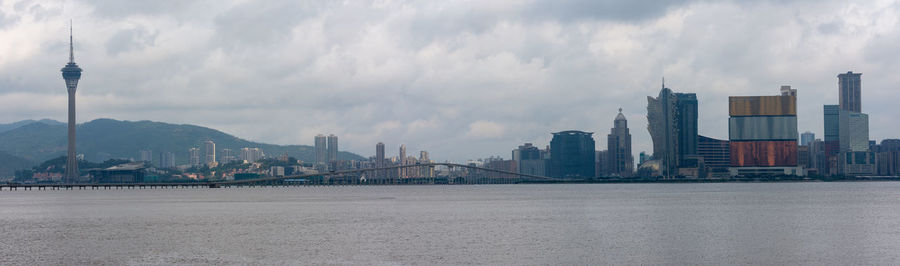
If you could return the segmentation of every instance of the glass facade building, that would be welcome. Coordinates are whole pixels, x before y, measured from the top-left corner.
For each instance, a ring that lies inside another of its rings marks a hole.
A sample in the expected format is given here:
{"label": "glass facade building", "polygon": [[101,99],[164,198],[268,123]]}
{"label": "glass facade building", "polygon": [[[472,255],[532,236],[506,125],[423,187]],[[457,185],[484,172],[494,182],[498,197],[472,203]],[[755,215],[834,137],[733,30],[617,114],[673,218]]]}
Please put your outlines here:
{"label": "glass facade building", "polygon": [[839,105],[841,110],[856,112],[861,112],[861,77],[862,73],[853,73],[852,70],[838,75],[839,95]]}
{"label": "glass facade building", "polygon": [[742,175],[777,175],[781,174],[796,175],[803,175],[802,171],[798,166],[798,137],[795,93],[788,93],[777,96],[749,96],[729,97],[729,120],[730,172],[731,176]]}
{"label": "glass facade building", "polygon": [[568,178],[593,178],[595,174],[595,142],[592,137],[593,133],[571,130],[555,133],[553,133],[553,137],[550,143],[550,174],[553,177]]}
{"label": "glass facade building", "polygon": [[648,96],[648,105],[647,110],[648,128],[653,144],[653,159],[660,161],[662,175],[669,176],[677,173],[676,169],[684,164],[686,158],[697,154],[698,124],[698,104],[696,94],[690,93],[674,93],[663,85],[658,97]]}

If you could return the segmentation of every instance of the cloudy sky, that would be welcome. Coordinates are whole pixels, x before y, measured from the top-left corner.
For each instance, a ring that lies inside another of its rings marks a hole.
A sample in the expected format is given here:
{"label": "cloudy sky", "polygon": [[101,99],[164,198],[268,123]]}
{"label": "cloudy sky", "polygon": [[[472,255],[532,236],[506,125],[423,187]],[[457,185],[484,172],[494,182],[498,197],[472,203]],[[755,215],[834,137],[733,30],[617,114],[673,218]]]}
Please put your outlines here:
{"label": "cloudy sky", "polygon": [[900,124],[894,114],[900,99],[900,44],[898,1],[605,1],[526,0],[456,1],[166,1],[0,1],[0,123],[39,118],[66,120],[66,93],[59,71],[68,59],[68,23],[74,19],[76,62],[85,70],[78,91],[78,122],[102,118],[195,124],[215,128],[246,139],[277,144],[312,144],[314,134],[338,134],[342,149],[370,157],[379,141],[386,143],[389,157],[404,143],[413,154],[426,149],[435,160],[461,160],[498,155],[509,159],[511,149],[525,142],[548,145],[552,132],[573,129],[595,132],[598,149],[606,149],[606,136],[619,107],[623,108],[633,135],[634,152],[653,151],[646,125],[646,96],[658,94],[661,76],[675,92],[697,92],[700,103],[700,134],[727,139],[727,97],[735,95],[776,95],[781,85],[791,85],[799,91],[799,130],[822,136],[822,104],[837,104],[837,74],[851,70],[863,73],[863,112],[870,113],[871,139],[900,138]]}

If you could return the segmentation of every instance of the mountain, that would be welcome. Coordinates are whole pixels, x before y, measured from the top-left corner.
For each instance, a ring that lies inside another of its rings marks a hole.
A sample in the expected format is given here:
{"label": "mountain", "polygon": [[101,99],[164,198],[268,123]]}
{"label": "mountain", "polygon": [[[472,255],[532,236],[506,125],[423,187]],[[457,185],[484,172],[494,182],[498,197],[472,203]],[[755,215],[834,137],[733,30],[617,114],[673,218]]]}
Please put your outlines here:
{"label": "mountain", "polygon": [[[239,156],[241,147],[260,148],[269,156],[278,156],[285,153],[292,157],[308,162],[315,161],[314,147],[302,145],[289,145],[285,146],[253,142],[236,137],[214,129],[192,125],[180,125],[148,121],[121,121],[110,119],[98,119],[77,126],[77,153],[85,155],[85,160],[98,162],[118,158],[132,158],[139,159],[140,150],[152,150],[153,162],[158,163],[160,152],[174,152],[177,165],[189,163],[189,149],[195,147],[203,150],[203,141],[210,140],[216,143],[217,160],[221,158],[224,149],[231,149],[234,156]],[[33,123],[0,133],[0,150],[31,161],[40,162],[65,154],[67,138],[66,125],[52,125],[41,123]],[[364,157],[348,152],[339,152],[338,158],[344,160],[360,160]]]}
{"label": "mountain", "polygon": [[29,168],[35,165],[33,162],[26,159],[9,154],[5,152],[0,151],[0,180],[4,177],[10,177],[14,175],[15,171]]}
{"label": "mountain", "polygon": [[0,132],[4,132],[24,126],[29,124],[36,123],[41,123],[49,125],[66,125],[65,123],[54,120],[48,119],[44,119],[36,121],[30,119],[28,120],[24,120],[7,124],[0,124]]}

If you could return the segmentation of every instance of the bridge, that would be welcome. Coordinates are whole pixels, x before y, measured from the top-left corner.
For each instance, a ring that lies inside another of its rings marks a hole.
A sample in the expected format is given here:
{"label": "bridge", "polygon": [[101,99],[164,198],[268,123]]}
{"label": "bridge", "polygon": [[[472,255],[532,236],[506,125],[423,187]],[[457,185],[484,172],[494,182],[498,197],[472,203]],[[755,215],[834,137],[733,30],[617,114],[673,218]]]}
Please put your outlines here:
{"label": "bridge", "polygon": [[[35,184],[18,184],[12,183],[0,184],[0,190],[46,190],[97,189],[139,189],[162,188],[207,188],[258,186],[299,186],[322,185],[392,185],[415,184],[509,184],[539,182],[577,182],[585,179],[558,178],[518,173],[509,171],[452,163],[424,163],[420,164],[401,165],[385,167],[334,171],[307,174],[247,179],[177,183],[173,182],[135,183],[73,183]],[[449,174],[442,176],[433,175],[435,167],[446,167]]]}

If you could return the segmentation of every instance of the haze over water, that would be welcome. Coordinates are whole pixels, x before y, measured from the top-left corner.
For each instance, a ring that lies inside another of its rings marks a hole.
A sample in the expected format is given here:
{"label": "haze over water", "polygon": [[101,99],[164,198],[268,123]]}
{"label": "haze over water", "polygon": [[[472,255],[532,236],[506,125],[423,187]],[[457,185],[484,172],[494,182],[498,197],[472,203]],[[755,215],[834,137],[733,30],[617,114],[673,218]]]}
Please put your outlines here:
{"label": "haze over water", "polygon": [[420,186],[360,186],[259,188],[41,191],[2,191],[0,197],[0,264],[374,264],[378,265],[487,264],[810,264],[893,264],[900,261],[900,183],[871,183],[660,184]]}

